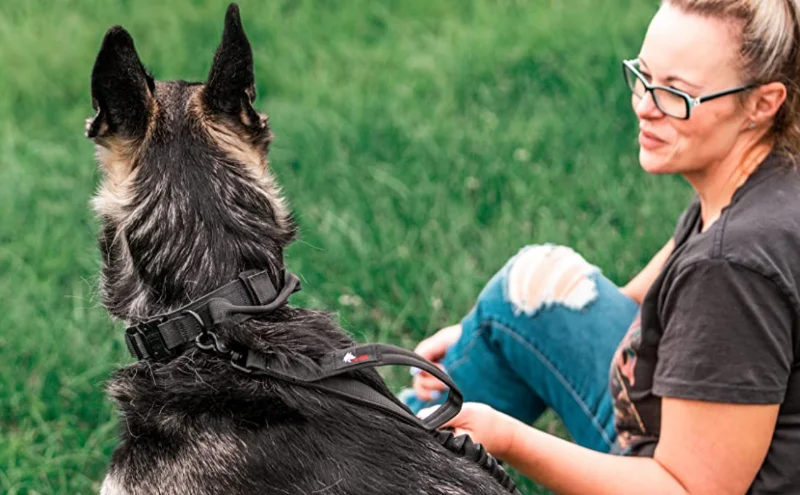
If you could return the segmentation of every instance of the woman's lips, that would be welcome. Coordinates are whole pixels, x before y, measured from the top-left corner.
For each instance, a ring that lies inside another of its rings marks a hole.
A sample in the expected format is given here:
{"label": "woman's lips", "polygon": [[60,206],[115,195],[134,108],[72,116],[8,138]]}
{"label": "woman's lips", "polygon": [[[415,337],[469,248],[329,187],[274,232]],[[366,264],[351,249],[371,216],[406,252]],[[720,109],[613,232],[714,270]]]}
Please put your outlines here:
{"label": "woman's lips", "polygon": [[665,142],[653,134],[643,130],[641,130],[639,136],[639,142],[642,148],[649,149],[654,149],[659,147],[665,144]]}

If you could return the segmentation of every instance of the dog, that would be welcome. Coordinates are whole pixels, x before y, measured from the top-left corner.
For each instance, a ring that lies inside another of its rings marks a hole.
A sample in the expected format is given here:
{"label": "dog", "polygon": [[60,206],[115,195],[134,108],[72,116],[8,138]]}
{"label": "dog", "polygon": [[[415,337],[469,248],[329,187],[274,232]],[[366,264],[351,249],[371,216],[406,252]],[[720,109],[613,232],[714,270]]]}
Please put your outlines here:
{"label": "dog", "polygon": [[[256,110],[252,51],[235,3],[226,12],[223,35],[206,82],[156,81],[140,62],[131,35],[118,25],[105,34],[90,77],[94,117],[87,120],[86,134],[94,143],[103,178],[92,204],[100,220],[99,245],[103,262],[100,283],[102,301],[112,317],[130,326],[181,307],[222,286],[249,270],[263,270],[277,286],[285,270],[283,251],[297,236],[297,228],[266,159],[272,135],[267,117]],[[218,356],[188,344],[172,357],[139,361],[115,372],[106,387],[120,414],[120,442],[113,454],[100,492],[105,495],[174,494],[417,494],[422,495],[507,494],[481,467],[444,449],[428,432],[375,409],[315,389],[278,379],[242,373]],[[318,359],[331,351],[355,345],[326,312],[284,305],[274,311],[219,330],[221,336],[287,364]],[[394,401],[393,396],[375,370],[360,370],[348,374]]]}

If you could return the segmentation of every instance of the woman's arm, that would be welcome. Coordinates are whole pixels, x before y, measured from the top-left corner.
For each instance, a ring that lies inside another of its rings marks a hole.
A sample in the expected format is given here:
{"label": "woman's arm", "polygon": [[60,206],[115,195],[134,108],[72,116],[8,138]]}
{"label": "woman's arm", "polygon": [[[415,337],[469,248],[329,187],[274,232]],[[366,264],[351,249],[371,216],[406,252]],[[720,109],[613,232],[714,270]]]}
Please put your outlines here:
{"label": "woman's arm", "polygon": [[670,238],[667,244],[659,250],[651,260],[625,287],[621,288],[621,292],[633,300],[640,306],[646,294],[652,284],[658,276],[674,248],[674,239]]}
{"label": "woman's arm", "polygon": [[715,494],[744,493],[752,482],[767,453],[774,429],[779,405],[739,405],[664,398],[661,436],[653,458],[618,456],[596,452],[532,428],[485,405],[470,403],[452,423],[458,433],[467,433],[498,457],[505,460],[525,475],[556,493],[577,494],[655,493],[662,494]]}

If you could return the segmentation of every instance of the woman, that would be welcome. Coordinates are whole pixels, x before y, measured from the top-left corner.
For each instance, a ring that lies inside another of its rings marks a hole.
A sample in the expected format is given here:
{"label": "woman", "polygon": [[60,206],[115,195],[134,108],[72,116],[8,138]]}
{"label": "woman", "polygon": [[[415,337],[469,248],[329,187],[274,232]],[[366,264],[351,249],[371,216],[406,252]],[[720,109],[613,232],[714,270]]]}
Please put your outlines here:
{"label": "woman", "polygon": [[[573,250],[550,245],[523,249],[486,285],[475,307],[460,325],[445,328],[416,347],[419,353],[444,365],[470,401],[451,424],[543,486],[562,493],[800,493],[800,221],[800,177],[792,158],[800,151],[800,41],[797,0],[665,0],[650,25],[638,59],[623,63],[640,129],[640,164],[648,173],[679,173],[696,189],[696,198],[680,218],[673,238],[627,286],[619,290]],[[549,406],[560,415],[577,445],[528,427]],[[417,410],[441,397],[441,385],[425,373],[415,376],[411,406]]]}

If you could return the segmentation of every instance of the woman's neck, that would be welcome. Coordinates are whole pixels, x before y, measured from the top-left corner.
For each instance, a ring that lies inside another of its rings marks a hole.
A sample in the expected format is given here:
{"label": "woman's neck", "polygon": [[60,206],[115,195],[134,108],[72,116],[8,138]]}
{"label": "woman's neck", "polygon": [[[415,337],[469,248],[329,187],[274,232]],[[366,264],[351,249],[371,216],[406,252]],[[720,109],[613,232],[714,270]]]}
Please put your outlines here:
{"label": "woman's neck", "polygon": [[725,157],[700,171],[688,174],[684,174],[684,178],[691,184],[699,197],[701,206],[702,230],[706,231],[720,216],[723,209],[729,205],[737,189],[743,185],[768,155],[773,147],[771,143],[760,142],[746,148],[735,148]]}

